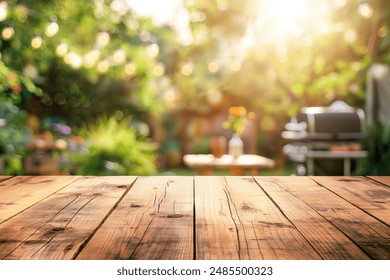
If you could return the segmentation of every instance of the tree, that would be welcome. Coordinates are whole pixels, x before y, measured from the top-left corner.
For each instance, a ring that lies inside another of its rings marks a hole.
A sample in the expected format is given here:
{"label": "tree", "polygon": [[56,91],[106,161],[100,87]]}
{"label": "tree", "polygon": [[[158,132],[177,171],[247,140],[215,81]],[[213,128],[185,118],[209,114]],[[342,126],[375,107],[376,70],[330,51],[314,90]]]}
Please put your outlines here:
{"label": "tree", "polygon": [[151,85],[165,73],[159,61],[159,41],[168,40],[173,44],[173,31],[168,28],[155,26],[151,19],[135,17],[126,1],[56,1],[51,1],[14,1],[2,2],[3,18],[0,25],[3,34],[0,47],[4,63],[11,68],[24,73],[34,81],[44,92],[40,100],[26,101],[23,105],[33,113],[47,116],[53,114],[65,117],[72,124],[79,124],[89,119],[93,119],[102,114],[114,115],[116,111],[118,116],[135,115],[141,117],[162,107],[158,102],[158,93]]}
{"label": "tree", "polygon": [[[365,100],[365,83],[367,69],[375,62],[390,63],[390,15],[386,0],[320,0],[316,1],[300,0],[293,1],[283,0],[240,1],[230,0],[182,0],[189,19],[191,43],[186,45],[178,41],[173,27],[168,25],[158,26],[149,18],[141,18],[135,15],[127,0],[62,1],[21,1],[11,0],[0,5],[0,29],[2,33],[1,52],[4,63],[12,69],[23,72],[42,88],[43,96],[33,101],[24,100],[24,107],[30,111],[43,115],[58,114],[66,117],[71,124],[78,124],[98,117],[103,114],[114,115],[121,118],[131,115],[145,120],[157,112],[165,116],[169,121],[182,119],[173,117],[185,112],[206,115],[218,110],[222,111],[231,105],[241,105],[258,114],[258,131],[279,138],[284,123],[303,106],[325,106],[337,99],[342,99],[354,106],[363,107]],[[164,117],[159,115],[154,125],[161,125]],[[1,12],[6,5],[7,14]],[[173,124],[168,127],[180,127]]]}

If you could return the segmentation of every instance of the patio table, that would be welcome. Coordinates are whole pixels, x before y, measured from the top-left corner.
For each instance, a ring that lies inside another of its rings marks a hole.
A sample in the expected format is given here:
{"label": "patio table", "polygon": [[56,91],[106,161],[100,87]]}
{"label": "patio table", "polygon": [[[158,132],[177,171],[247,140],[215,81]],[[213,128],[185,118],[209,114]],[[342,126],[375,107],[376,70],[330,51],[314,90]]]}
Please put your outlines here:
{"label": "patio table", "polygon": [[89,260],[137,259],[146,260],[182,260],[301,259],[390,259],[390,177],[323,177],[181,176],[119,176],[107,177],[67,176],[0,176],[0,259]]}
{"label": "patio table", "polygon": [[213,175],[214,169],[225,169],[229,170],[231,175],[239,176],[240,175],[245,175],[245,170],[250,170],[253,175],[258,175],[262,169],[270,169],[275,167],[275,161],[271,159],[261,156],[253,154],[244,154],[237,157],[227,154],[225,154],[220,157],[216,157],[211,154],[188,154],[183,156],[183,161],[187,166],[196,170],[196,175]]}

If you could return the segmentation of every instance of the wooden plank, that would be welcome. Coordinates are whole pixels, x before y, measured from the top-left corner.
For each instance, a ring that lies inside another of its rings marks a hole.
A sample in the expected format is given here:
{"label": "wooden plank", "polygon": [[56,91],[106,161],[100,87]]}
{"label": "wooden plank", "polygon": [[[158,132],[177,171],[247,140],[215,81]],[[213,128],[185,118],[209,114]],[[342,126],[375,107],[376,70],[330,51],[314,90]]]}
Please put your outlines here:
{"label": "wooden plank", "polygon": [[313,177],[312,179],[323,186],[342,197],[351,203],[390,226],[390,189],[377,182],[361,177]]}
{"label": "wooden plank", "polygon": [[119,259],[168,260],[193,259],[193,177],[169,177],[140,177],[118,206],[77,257],[77,259]]}
{"label": "wooden plank", "polygon": [[11,178],[12,178],[12,176],[0,175],[0,182],[7,180]]}
{"label": "wooden plank", "polygon": [[310,178],[306,177],[275,177],[271,179],[297,197],[298,197],[335,226],[341,231],[369,256],[373,259],[390,259],[390,227],[355,206],[343,198],[317,183]]}
{"label": "wooden plank", "polygon": [[301,233],[305,238],[320,255],[324,259],[369,259],[369,257],[355,244],[346,236],[333,225],[303,201],[281,186],[274,180],[272,178],[256,177],[256,181],[267,194],[277,205],[289,220]]}
{"label": "wooden plank", "polygon": [[[26,210],[22,213],[0,225],[0,259],[72,259],[109,214],[124,194],[129,188],[135,177],[84,177]],[[37,188],[45,188],[41,183]]]}
{"label": "wooden plank", "polygon": [[74,176],[38,176],[34,177],[30,176],[21,176],[0,182],[0,224],[6,220],[19,213],[43,199],[63,188],[69,184],[77,180],[80,177]]}
{"label": "wooden plank", "polygon": [[376,181],[388,186],[389,188],[390,186],[390,176],[370,176],[367,178],[369,178]]}
{"label": "wooden plank", "polygon": [[236,214],[230,206],[230,202],[225,191],[226,182],[223,177],[211,177],[197,176],[195,179],[195,229],[196,259],[203,260],[247,259],[245,244],[242,244],[238,238],[236,220],[233,216]]}
{"label": "wooden plank", "polygon": [[239,220],[243,228],[244,232],[245,241],[248,245],[248,252],[251,259],[259,259],[260,255],[264,259],[321,259],[319,255],[289,220],[285,216],[275,204],[258,185],[253,178],[245,177],[226,177],[227,184],[226,188],[237,212]]}
{"label": "wooden plank", "polygon": [[298,231],[283,215],[275,205],[259,187],[251,177],[197,177],[195,183],[196,242],[196,259],[320,259],[320,257],[306,241]]}

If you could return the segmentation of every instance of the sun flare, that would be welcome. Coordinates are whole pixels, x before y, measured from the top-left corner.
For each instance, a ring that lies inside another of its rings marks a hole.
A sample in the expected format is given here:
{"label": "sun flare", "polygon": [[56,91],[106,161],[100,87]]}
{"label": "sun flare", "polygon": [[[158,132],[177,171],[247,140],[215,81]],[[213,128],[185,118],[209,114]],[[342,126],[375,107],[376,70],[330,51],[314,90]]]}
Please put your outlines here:
{"label": "sun flare", "polygon": [[306,16],[308,12],[308,6],[305,0],[297,0],[293,1],[283,0],[275,0],[271,1],[265,1],[266,12],[270,14],[275,22],[284,27],[287,27],[297,23],[301,18]]}
{"label": "sun flare", "polygon": [[281,39],[293,36],[301,35],[304,33],[323,32],[327,30],[327,17],[329,10],[329,6],[325,4],[327,2],[313,3],[315,1],[303,0],[275,0],[271,1],[261,1],[258,7],[258,13],[257,28],[270,34],[273,39],[277,38]]}

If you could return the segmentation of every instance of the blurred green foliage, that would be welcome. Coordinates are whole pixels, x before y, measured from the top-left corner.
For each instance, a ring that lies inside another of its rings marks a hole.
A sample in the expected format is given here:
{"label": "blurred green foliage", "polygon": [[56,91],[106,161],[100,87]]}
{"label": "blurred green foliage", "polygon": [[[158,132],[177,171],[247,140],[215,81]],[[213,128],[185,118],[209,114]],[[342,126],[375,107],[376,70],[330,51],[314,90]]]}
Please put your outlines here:
{"label": "blurred green foliage", "polygon": [[0,128],[0,154],[20,155],[24,155],[27,149],[27,145],[30,141],[31,133],[25,125],[25,119],[26,113],[22,111],[15,105],[10,101],[4,101],[0,103],[0,114],[1,118],[5,121],[5,126]]}
{"label": "blurred green foliage", "polygon": [[33,96],[39,96],[41,92],[30,79],[19,73],[8,68],[4,63],[0,61],[0,147],[0,154],[4,159],[5,166],[4,169],[4,174],[23,174],[23,156],[26,154],[31,137],[31,131],[26,127],[25,123],[27,112],[22,109],[20,105],[23,99],[32,97]]}
{"label": "blurred green foliage", "polygon": [[[360,1],[346,0],[343,7],[336,8],[333,0],[320,0],[318,6],[328,6],[332,8],[331,18],[332,24],[326,32],[314,32],[314,27],[306,26],[302,34],[296,36],[286,33],[284,41],[267,40],[267,36],[277,31],[277,26],[267,25],[264,30],[256,21],[269,1],[199,0],[183,0],[184,5],[189,14],[192,43],[188,45],[179,44],[172,26],[156,26],[150,18],[138,17],[129,9],[122,11],[113,9],[113,1],[32,1],[11,0],[9,6],[9,14],[7,20],[0,23],[0,29],[12,23],[15,33],[12,40],[3,40],[0,47],[3,61],[14,69],[36,71],[34,80],[44,91],[39,104],[28,102],[24,104],[29,110],[46,116],[53,114],[64,116],[72,125],[95,120],[102,114],[114,115],[119,112],[125,116],[131,115],[144,120],[151,114],[161,113],[164,109],[164,95],[168,89],[175,89],[174,111],[194,110],[205,114],[221,107],[221,100],[231,99],[231,105],[242,105],[273,121],[267,121],[267,125],[259,123],[259,130],[268,130],[278,128],[302,106],[328,105],[337,98],[345,100],[351,105],[360,107],[364,102],[364,87],[366,70],[373,61],[389,61],[389,15],[385,0],[369,0],[375,15],[368,19],[361,17],[358,12]],[[92,50],[99,50],[99,57],[95,64],[78,66],[67,62],[55,52],[60,44],[66,44],[68,53],[76,54],[83,61]],[[112,63],[113,53],[119,49],[126,53],[126,62],[136,63],[136,73],[129,75],[124,74],[126,63]],[[60,27],[58,33],[52,37],[45,36],[45,29],[50,19],[55,19]],[[161,78],[153,75],[153,69],[158,62],[165,64],[165,73]],[[97,35],[102,32],[109,35],[108,45],[98,47]],[[31,48],[31,39],[37,34],[43,39],[43,45],[38,49]],[[155,58],[147,55],[147,47],[156,43],[160,50]],[[252,28],[256,39],[249,45],[245,45],[243,39]],[[109,60],[109,71],[99,71],[98,63]],[[191,75],[182,75],[182,66],[187,64],[192,66]],[[214,60],[218,65],[218,71],[209,71],[208,64]],[[354,41],[344,41],[344,34],[352,30]],[[239,63],[239,68],[233,71],[229,68],[232,63]]]}
{"label": "blurred green foliage", "polygon": [[363,175],[382,175],[382,176],[390,174],[390,127],[381,125],[380,123],[376,123],[372,128],[370,128],[368,137],[364,141],[363,145],[364,149],[369,152],[368,158],[364,160],[362,165],[357,171],[358,174]]}
{"label": "blurred green foliage", "polygon": [[[113,115],[118,112],[125,116],[131,115],[143,119],[147,114],[157,112],[163,108],[163,102],[156,97],[159,93],[153,85],[159,79],[153,75],[153,69],[158,62],[157,58],[146,54],[146,47],[158,41],[171,40],[174,35],[171,29],[155,26],[149,18],[136,18],[130,10],[124,14],[110,8],[111,1],[79,1],[75,0],[61,1],[24,1],[10,0],[8,4],[8,18],[0,23],[0,30],[11,25],[15,33],[11,40],[0,40],[1,59],[8,67],[27,74],[44,92],[39,99],[25,99],[23,105],[28,111],[44,117],[56,115],[66,118],[69,124],[78,125],[95,120],[102,114]],[[59,26],[59,32],[51,37],[44,34],[50,20],[55,20]],[[125,56],[125,61],[115,62],[113,56],[119,49]],[[98,34],[103,33],[109,36],[107,45],[99,44]],[[37,36],[42,39],[42,45],[38,48],[32,48],[32,39]],[[134,72],[126,74],[125,67],[129,62],[135,66]],[[110,64],[107,70],[98,70],[98,64],[103,61]],[[94,51],[98,53],[96,61],[86,62]],[[63,46],[66,50],[63,55],[58,54],[58,46]],[[160,52],[163,57],[164,51],[163,47]]]}
{"label": "blurred green foliage", "polygon": [[130,126],[129,120],[123,120],[118,122],[115,118],[102,118],[95,124],[91,124],[80,131],[80,133],[85,139],[86,143],[85,150],[74,154],[70,155],[70,159],[74,174],[91,175],[151,175],[156,173],[155,161],[156,157],[155,153],[156,147],[145,138],[139,135],[134,128]]}
{"label": "blurred green foliage", "polygon": [[[173,27],[168,25],[158,26],[150,18],[137,16],[126,4],[122,9],[113,8],[114,0],[81,1],[77,0],[50,0],[46,1],[8,0],[8,18],[0,23],[0,29],[11,26],[15,32],[11,40],[2,37],[0,43],[1,61],[16,73],[25,73],[17,79],[29,78],[43,91],[34,93],[33,85],[28,79],[22,82],[21,94],[11,94],[20,108],[43,118],[53,115],[61,116],[73,127],[94,122],[103,115],[114,116],[119,120],[129,116],[159,126],[166,120],[173,122],[181,120],[172,118],[186,112],[206,115],[216,111],[225,112],[229,106],[244,106],[249,111],[255,112],[258,120],[256,126],[259,137],[278,139],[285,123],[303,106],[325,106],[340,98],[355,107],[363,107],[365,100],[365,86],[367,69],[375,62],[390,63],[390,14],[387,0],[347,0],[343,1],[325,0],[307,1],[310,13],[322,7],[328,7],[331,11],[329,20],[330,24],[322,30],[314,29],[325,23],[319,18],[307,22],[300,32],[285,32],[280,41],[268,39],[278,32],[276,24],[258,23],[268,13],[264,8],[272,2],[282,3],[277,9],[288,18],[294,11],[291,7],[292,1],[246,0],[182,0],[188,13],[192,42],[188,44],[179,43]],[[50,20],[55,20],[59,26],[58,34],[51,37],[44,33]],[[374,13],[369,17],[362,17],[358,11],[360,6],[365,3],[370,5]],[[125,53],[125,62],[115,63],[114,55],[119,49]],[[30,41],[39,35],[43,42],[39,48],[33,48]],[[101,32],[109,36],[108,44],[99,44],[98,36]],[[98,51],[98,57],[94,63],[85,63],[93,51]],[[0,76],[0,87],[19,91],[17,87],[4,87],[3,80],[8,79],[8,75]],[[260,153],[264,153],[267,148],[263,139],[259,139]],[[156,75],[155,69],[161,62],[164,66],[164,73]],[[151,46],[158,47],[158,52],[151,56],[148,50]],[[58,46],[66,46],[65,54],[58,54]],[[169,132],[169,139],[178,139],[179,135]],[[382,138],[372,138],[373,142]]]}

